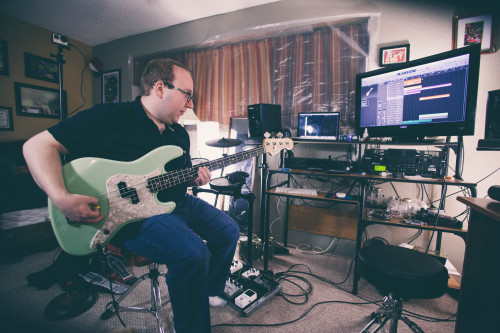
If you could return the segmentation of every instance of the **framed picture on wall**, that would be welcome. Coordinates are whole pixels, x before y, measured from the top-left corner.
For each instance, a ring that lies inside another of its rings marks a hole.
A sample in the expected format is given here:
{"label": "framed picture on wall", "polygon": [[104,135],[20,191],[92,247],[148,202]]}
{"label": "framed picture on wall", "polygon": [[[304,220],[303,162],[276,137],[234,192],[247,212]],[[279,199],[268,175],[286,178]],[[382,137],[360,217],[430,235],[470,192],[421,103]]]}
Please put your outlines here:
{"label": "framed picture on wall", "polygon": [[5,131],[13,131],[13,123],[12,108],[8,107],[0,106],[0,130]]}
{"label": "framed picture on wall", "polygon": [[59,81],[59,74],[58,65],[56,61],[29,53],[24,53],[25,69],[25,76],[27,77],[45,81],[49,82],[58,83]]}
{"label": "framed picture on wall", "polygon": [[[35,117],[56,118],[60,118],[59,94],[59,90],[50,88],[16,82],[14,83],[16,104],[16,111],[17,115]],[[66,92],[63,91],[62,103],[63,109],[63,115],[66,115]]]}
{"label": "framed picture on wall", "polygon": [[496,51],[495,42],[495,24],[493,14],[484,14],[484,15],[464,17],[456,16],[453,17],[452,44],[452,48],[455,49],[474,44],[481,44],[481,53],[493,53]]}
{"label": "framed picture on wall", "polygon": [[101,89],[102,93],[102,103],[117,103],[121,101],[121,80],[120,82],[121,70],[119,69],[105,72],[102,73]]}
{"label": "framed picture on wall", "polygon": [[400,63],[404,63],[409,61],[410,46],[409,44],[398,45],[385,47],[380,47],[379,60],[379,66],[382,67],[394,64]]}
{"label": "framed picture on wall", "polygon": [[10,76],[9,75],[9,70],[8,53],[7,42],[3,40],[0,40],[0,75]]}

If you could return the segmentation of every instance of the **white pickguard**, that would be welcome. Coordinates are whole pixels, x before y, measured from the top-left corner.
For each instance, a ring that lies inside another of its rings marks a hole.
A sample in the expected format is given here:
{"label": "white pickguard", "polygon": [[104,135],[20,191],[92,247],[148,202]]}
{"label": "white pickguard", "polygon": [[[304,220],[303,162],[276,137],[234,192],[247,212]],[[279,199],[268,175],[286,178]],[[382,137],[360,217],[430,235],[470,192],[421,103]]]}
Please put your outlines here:
{"label": "white pickguard", "polygon": [[[126,221],[131,222],[135,220],[144,219],[152,216],[169,213],[175,208],[175,202],[161,203],[156,200],[156,195],[151,192],[147,187],[148,179],[157,176],[161,174],[161,169],[158,169],[147,175],[128,175],[120,174],[112,176],[107,180],[106,185],[109,207],[107,219],[92,239],[90,245],[92,249],[96,248],[96,244],[103,244],[114,232],[119,227]],[[133,204],[130,197],[122,197],[118,189],[118,183],[125,182],[129,188],[135,188],[139,202]]]}

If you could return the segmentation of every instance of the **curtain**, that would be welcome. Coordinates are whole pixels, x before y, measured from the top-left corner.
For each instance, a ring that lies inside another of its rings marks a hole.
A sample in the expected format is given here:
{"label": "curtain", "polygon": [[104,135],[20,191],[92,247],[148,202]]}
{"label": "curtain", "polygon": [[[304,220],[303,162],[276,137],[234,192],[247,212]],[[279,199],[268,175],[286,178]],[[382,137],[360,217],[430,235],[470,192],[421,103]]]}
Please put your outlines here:
{"label": "curtain", "polygon": [[270,40],[262,40],[230,45],[225,45],[214,49],[194,50],[185,52],[183,61],[192,71],[195,78],[195,111],[201,120],[217,121],[227,126],[231,117],[246,117],[246,106],[257,103],[272,103],[271,64],[270,60],[272,44]]}
{"label": "curtain", "polygon": [[201,120],[217,121],[224,125],[228,125],[231,117],[247,117],[247,105],[262,103],[280,104],[282,108],[282,127],[295,128],[297,124],[297,113],[302,112],[316,112],[337,111],[341,112],[340,134],[354,133],[354,108],[355,80],[356,74],[365,71],[369,45],[368,19],[364,18],[345,23],[326,25],[316,28],[312,27],[305,33],[291,34],[284,31],[278,36],[254,41],[248,41],[204,49],[195,49],[165,54],[186,64],[193,71],[195,86],[195,112]]}

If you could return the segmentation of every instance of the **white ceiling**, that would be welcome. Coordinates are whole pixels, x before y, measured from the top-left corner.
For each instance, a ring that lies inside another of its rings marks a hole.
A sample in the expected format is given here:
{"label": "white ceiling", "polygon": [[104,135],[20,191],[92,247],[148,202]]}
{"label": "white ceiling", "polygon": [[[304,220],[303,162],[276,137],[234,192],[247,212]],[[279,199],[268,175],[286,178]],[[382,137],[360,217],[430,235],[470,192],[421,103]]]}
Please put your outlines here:
{"label": "white ceiling", "polygon": [[97,45],[121,38],[155,30],[190,21],[260,5],[281,0],[0,0],[0,12],[32,24],[63,35],[91,46]]}

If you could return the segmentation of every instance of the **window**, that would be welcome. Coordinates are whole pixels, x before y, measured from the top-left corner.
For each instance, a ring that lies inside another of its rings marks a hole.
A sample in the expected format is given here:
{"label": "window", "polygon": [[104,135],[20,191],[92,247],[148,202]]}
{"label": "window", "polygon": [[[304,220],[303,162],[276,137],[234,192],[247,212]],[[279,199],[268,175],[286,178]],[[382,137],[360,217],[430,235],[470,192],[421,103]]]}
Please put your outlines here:
{"label": "window", "polygon": [[[262,103],[280,104],[282,108],[282,123],[284,127],[296,128],[298,112],[340,112],[340,133],[354,132],[354,109],[355,77],[357,73],[365,71],[369,45],[368,17],[337,24],[326,24],[316,27],[308,27],[307,32],[295,33],[285,30],[278,35],[262,39],[232,43],[208,48],[198,48],[166,53],[159,55],[173,58],[187,65],[193,72],[195,79],[195,111],[201,120],[217,121],[224,125],[228,125],[231,117],[247,117],[247,105]],[[147,62],[154,57],[136,59],[134,68],[136,73],[141,72]]]}

